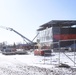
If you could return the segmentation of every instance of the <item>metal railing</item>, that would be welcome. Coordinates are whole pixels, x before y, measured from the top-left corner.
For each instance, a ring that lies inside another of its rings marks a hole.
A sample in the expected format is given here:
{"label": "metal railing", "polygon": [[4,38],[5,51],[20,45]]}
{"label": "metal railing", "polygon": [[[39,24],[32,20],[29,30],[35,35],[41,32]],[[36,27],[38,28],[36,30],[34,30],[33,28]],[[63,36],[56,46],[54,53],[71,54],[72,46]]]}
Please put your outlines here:
{"label": "metal railing", "polygon": [[[76,44],[76,39],[71,39],[71,40],[59,40],[59,42],[56,42],[58,44],[59,47],[57,48],[58,49],[58,52],[55,52],[51,54],[51,53],[47,53],[51,55],[49,56],[47,58],[46,53],[44,54],[44,62],[43,62],[44,64],[53,64],[56,65],[56,64],[58,65],[59,64],[62,63],[62,61],[61,61],[63,58],[62,57],[62,55],[65,56],[67,59],[65,59],[66,61],[68,60],[73,63],[74,65],[71,65],[75,67],[76,66],[76,45],[75,44]],[[72,47],[71,46],[67,47],[68,49],[67,51],[65,50],[66,49],[66,47],[62,47],[60,45],[61,42],[64,42],[67,41],[68,42],[68,41],[72,41],[72,44],[73,46]],[[71,52],[69,51],[69,47],[71,48]],[[61,51],[62,49],[64,49],[64,51]],[[63,62],[67,63],[64,60]],[[56,55],[58,56],[56,57]],[[71,54],[69,55],[69,54]],[[55,42],[54,42],[55,43]],[[54,49],[54,48],[53,48]],[[65,49],[64,48],[65,48]]]}

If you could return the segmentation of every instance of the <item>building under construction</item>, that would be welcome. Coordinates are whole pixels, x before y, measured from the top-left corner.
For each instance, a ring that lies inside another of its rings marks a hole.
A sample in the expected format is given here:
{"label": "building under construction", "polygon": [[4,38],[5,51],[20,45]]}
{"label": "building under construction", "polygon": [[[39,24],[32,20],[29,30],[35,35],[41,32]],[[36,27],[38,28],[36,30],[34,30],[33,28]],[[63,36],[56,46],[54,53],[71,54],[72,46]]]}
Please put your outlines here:
{"label": "building under construction", "polygon": [[46,47],[51,49],[55,49],[53,50],[57,49],[56,50],[59,49],[59,48],[62,49],[68,50],[66,49],[71,50],[75,50],[76,46],[76,20],[53,20],[51,21],[46,23],[40,26],[38,30],[37,28],[37,31],[39,34],[37,38],[40,42],[38,43],[40,43],[42,48]]}

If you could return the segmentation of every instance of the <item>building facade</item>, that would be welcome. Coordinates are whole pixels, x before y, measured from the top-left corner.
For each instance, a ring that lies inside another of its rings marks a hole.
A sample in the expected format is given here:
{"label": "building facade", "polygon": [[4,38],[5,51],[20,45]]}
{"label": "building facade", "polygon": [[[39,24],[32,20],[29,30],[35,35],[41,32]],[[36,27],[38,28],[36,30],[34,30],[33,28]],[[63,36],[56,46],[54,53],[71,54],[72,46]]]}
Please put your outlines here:
{"label": "building facade", "polygon": [[70,48],[74,47],[73,48],[75,47],[76,37],[76,29],[75,24],[76,26],[76,20],[53,20],[40,26],[38,30],[37,31],[39,34],[37,38],[39,41],[40,39],[40,43],[42,47],[47,46],[45,47],[53,48],[57,48],[61,47],[59,48],[72,47]]}

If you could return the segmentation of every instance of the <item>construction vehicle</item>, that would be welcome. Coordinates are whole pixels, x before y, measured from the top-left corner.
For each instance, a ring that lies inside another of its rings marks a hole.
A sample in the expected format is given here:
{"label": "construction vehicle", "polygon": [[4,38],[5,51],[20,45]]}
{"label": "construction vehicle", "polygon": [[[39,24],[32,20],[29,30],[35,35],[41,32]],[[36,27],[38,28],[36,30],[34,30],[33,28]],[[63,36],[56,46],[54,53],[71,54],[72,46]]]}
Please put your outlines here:
{"label": "construction vehicle", "polygon": [[[12,28],[9,28],[9,27],[3,27],[3,26],[0,26],[2,28],[6,29],[6,30],[9,30],[14,32],[20,36],[21,36],[26,43],[25,46],[26,48],[25,48],[27,50],[33,49],[34,50],[34,55],[40,55],[42,56],[47,54],[50,53],[51,50],[46,48],[45,49],[41,49],[41,47],[39,43],[39,40],[37,39],[37,43],[36,42],[33,42],[34,40],[38,36],[39,33],[34,38],[32,41],[27,38]],[[15,53],[17,53],[17,54],[26,54],[24,53],[25,51],[23,52],[23,49],[21,49],[19,48],[19,49],[15,49],[18,50]],[[28,41],[27,43],[26,41]],[[21,45],[20,45],[21,46]],[[21,50],[22,50],[22,51]],[[9,51],[8,51],[9,52]],[[6,53],[6,52],[5,53]],[[10,54],[10,53],[9,54]]]}
{"label": "construction vehicle", "polygon": [[[29,50],[34,48],[34,47],[36,43],[37,42],[33,42],[35,38],[36,38],[38,34],[36,35],[32,41],[27,38],[12,28],[8,27],[0,26],[0,27],[5,29],[8,30],[15,32],[17,34],[22,37],[25,42],[26,42],[25,46],[26,48],[25,49]],[[19,52],[15,52],[18,53],[20,54],[20,50]],[[27,41],[28,41],[28,42],[27,43]]]}
{"label": "construction vehicle", "polygon": [[42,48],[39,43],[37,47],[38,47],[38,48],[34,50],[34,55],[43,56],[47,55],[45,56],[47,56],[51,55],[52,51],[50,48],[46,47],[46,48],[44,47]]}
{"label": "construction vehicle", "polygon": [[7,55],[12,55],[16,54],[16,48],[12,47],[14,46],[9,47],[7,46],[3,46],[2,51],[1,49],[2,54]]}

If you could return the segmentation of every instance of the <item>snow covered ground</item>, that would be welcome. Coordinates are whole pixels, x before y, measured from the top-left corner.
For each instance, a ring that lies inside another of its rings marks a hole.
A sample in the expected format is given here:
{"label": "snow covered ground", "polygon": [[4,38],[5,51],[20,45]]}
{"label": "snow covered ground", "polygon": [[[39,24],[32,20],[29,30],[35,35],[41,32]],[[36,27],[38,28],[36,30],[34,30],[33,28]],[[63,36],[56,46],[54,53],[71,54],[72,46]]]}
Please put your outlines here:
{"label": "snow covered ground", "polygon": [[[70,53],[66,53],[66,55],[64,54],[65,53],[60,53],[60,57],[59,58],[59,53],[52,53],[52,55],[50,56],[44,56],[46,57],[42,56],[34,56],[34,54],[26,55],[2,55],[0,52],[0,75],[72,75],[73,72],[73,75],[76,75],[76,71],[74,62],[72,61],[75,61],[76,55],[74,58],[75,53],[71,52]],[[67,64],[71,66],[71,68],[67,69],[69,68],[59,68],[58,65],[60,63],[58,62]],[[70,59],[66,56],[67,55],[72,59]]]}

